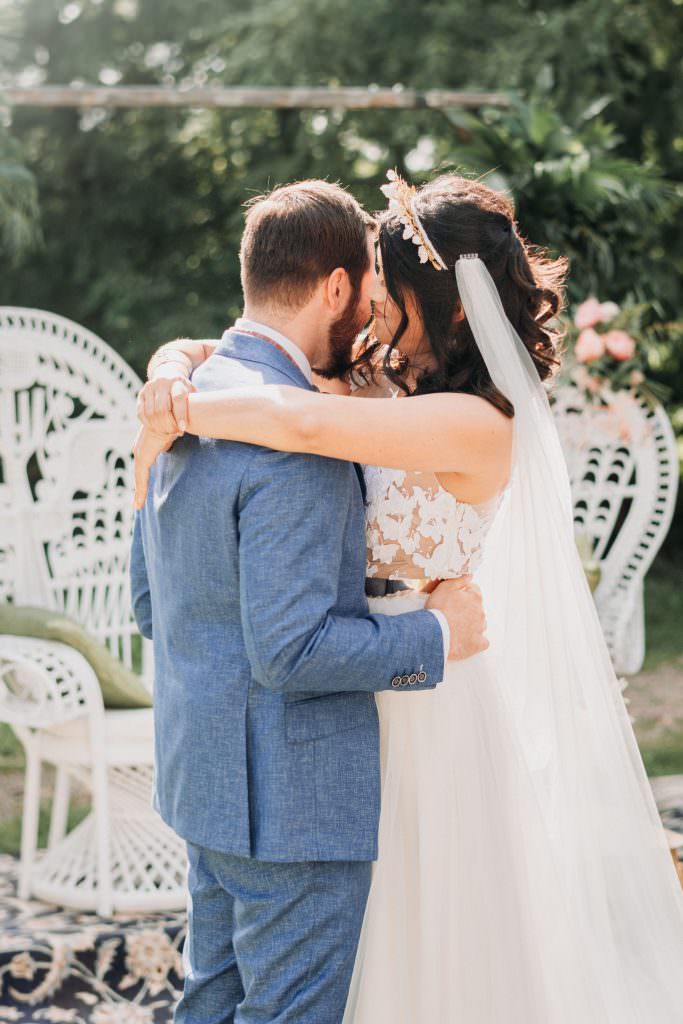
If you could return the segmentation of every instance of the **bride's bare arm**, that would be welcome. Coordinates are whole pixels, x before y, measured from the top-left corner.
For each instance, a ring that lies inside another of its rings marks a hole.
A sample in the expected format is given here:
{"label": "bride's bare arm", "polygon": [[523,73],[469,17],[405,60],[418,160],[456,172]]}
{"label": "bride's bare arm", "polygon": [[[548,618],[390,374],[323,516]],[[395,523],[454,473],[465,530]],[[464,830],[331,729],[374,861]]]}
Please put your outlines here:
{"label": "bride's bare arm", "polygon": [[[341,394],[320,394],[286,386],[271,386],[191,394],[185,377],[214,350],[206,351],[210,343],[181,340],[164,347],[171,350],[167,381],[146,385],[139,398],[138,412],[145,426],[136,443],[136,505],[140,507],[145,497],[150,468],[157,457],[181,431],[221,439],[243,441],[279,450],[310,453],[391,468],[454,474],[495,490],[507,477],[511,454],[512,422],[482,398],[461,394],[438,394],[396,399],[346,397]],[[178,351],[186,362],[185,369],[176,362],[174,375],[172,361]],[[164,359],[158,370],[164,371]]]}
{"label": "bride's bare arm", "polygon": [[[147,428],[159,434],[177,434],[178,426],[173,415],[172,394],[178,398],[195,390],[189,379],[193,371],[213,354],[218,343],[214,340],[197,340],[181,338],[165,344],[155,351],[147,366],[148,383],[144,385],[138,397],[138,415]],[[320,377],[314,371],[312,380],[324,393],[349,394],[349,385],[341,380],[330,380]],[[184,429],[184,420],[180,429]]]}
{"label": "bride's bare arm", "polygon": [[261,445],[276,450],[308,453],[391,468],[465,474],[499,474],[509,465],[512,422],[484,399],[464,394],[433,394],[402,399],[364,398],[314,393],[288,386],[272,385],[258,388],[242,388],[188,395],[185,429],[194,434]]}

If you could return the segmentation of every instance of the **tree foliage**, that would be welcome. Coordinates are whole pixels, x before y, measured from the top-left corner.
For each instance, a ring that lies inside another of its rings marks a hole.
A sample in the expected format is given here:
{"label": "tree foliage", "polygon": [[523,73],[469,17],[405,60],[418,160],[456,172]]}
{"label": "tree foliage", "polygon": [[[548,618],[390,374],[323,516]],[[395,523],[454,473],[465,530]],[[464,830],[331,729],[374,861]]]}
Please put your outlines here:
{"label": "tree foliage", "polygon": [[[480,11],[464,0],[349,0],[344,4],[323,0],[164,0],[3,0],[0,13],[16,19],[10,33],[0,28],[0,89],[10,81],[193,84],[337,84],[507,90],[516,98],[510,110],[466,116],[429,111],[327,111],[15,110],[12,127],[39,190],[45,245],[4,274],[2,301],[46,307],[72,317],[103,335],[140,371],[152,346],[174,335],[215,336],[240,307],[237,253],[244,199],[278,183],[309,175],[344,181],[371,208],[380,204],[379,186],[387,166],[396,165],[417,180],[445,166],[484,175],[513,191],[523,232],[533,241],[572,256],[572,295],[656,302],[660,318],[677,319],[677,283],[683,269],[683,233],[676,215],[683,178],[682,6],[667,0],[517,0],[516,4],[495,0]],[[683,367],[676,348],[660,352],[660,370],[683,403]]]}
{"label": "tree foliage", "polygon": [[9,262],[15,267],[26,254],[40,242],[39,217],[36,182],[34,176],[23,164],[21,150],[16,140],[0,125],[0,249],[8,254]]}
{"label": "tree foliage", "polygon": [[651,275],[657,278],[658,296],[675,297],[678,278],[661,244],[663,227],[668,224],[676,205],[676,189],[653,168],[619,154],[620,138],[613,125],[604,119],[605,99],[595,101],[577,117],[574,125],[568,125],[544,95],[537,94],[529,101],[514,99],[511,110],[486,110],[479,117],[451,115],[451,120],[467,129],[469,139],[454,149],[465,166],[481,173],[489,183],[508,190],[517,198],[517,213],[527,235],[568,256],[574,269],[569,290],[577,299],[604,289],[609,283],[611,299],[619,300],[628,295],[648,301],[652,296],[650,282],[643,278],[643,256],[646,251]]}

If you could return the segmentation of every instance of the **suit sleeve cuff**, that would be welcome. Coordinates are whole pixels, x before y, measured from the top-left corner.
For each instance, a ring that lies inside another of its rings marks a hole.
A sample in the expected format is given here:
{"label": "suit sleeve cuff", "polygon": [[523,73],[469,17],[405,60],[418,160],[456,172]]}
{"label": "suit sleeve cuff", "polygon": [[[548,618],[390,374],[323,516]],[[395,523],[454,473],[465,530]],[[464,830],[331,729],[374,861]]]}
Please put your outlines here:
{"label": "suit sleeve cuff", "polygon": [[450,627],[445,616],[441,611],[434,609],[427,609],[431,614],[435,616],[441,629],[443,641],[444,671],[444,676],[446,670],[450,649]]}

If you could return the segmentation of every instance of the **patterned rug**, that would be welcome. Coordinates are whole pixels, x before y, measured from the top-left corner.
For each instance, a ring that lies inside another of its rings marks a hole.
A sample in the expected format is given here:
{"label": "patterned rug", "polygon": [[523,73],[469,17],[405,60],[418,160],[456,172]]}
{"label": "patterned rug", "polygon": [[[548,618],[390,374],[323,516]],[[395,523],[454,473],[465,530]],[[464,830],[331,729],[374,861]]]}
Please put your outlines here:
{"label": "patterned rug", "polygon": [[185,932],[185,913],[130,916],[118,914],[107,920],[92,913],[65,910],[35,901],[22,901],[17,898],[17,860],[0,855],[0,1022],[10,1021],[25,1024],[169,1024],[182,988],[182,948]]}

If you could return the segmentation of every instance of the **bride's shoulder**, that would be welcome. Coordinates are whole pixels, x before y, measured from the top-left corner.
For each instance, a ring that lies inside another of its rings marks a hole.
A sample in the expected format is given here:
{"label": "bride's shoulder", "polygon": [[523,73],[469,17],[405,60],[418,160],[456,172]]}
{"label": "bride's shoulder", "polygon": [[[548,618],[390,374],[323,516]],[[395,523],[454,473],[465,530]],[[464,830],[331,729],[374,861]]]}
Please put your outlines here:
{"label": "bride's shoulder", "polygon": [[484,396],[461,392],[440,392],[439,396],[453,405],[467,410],[480,417],[504,424],[510,424],[511,418],[490,400]]}
{"label": "bride's shoulder", "polygon": [[464,433],[471,437],[478,436],[493,443],[511,440],[513,432],[513,419],[484,397],[460,392],[439,392],[420,396],[425,403],[422,412],[431,418],[440,420],[446,429],[450,427],[460,435]]}

